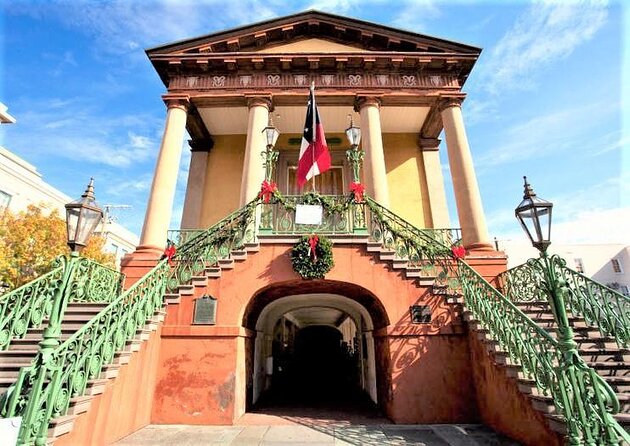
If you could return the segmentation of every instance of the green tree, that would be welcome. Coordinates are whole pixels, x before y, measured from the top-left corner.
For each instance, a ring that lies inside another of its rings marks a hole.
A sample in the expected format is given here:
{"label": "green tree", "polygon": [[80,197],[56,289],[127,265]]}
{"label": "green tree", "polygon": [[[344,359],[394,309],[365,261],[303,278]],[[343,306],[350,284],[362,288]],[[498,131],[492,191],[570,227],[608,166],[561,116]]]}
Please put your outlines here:
{"label": "green tree", "polygon": [[[5,288],[14,289],[28,282],[49,271],[52,267],[52,262],[57,256],[68,254],[69,250],[66,243],[66,229],[65,222],[56,210],[48,214],[39,207],[31,205],[26,210],[18,213],[13,213],[7,210],[4,215],[0,215],[0,282]],[[103,248],[105,240],[98,236],[92,236],[82,252],[83,256],[90,258],[106,266],[114,267],[115,263],[114,255],[104,252]]]}

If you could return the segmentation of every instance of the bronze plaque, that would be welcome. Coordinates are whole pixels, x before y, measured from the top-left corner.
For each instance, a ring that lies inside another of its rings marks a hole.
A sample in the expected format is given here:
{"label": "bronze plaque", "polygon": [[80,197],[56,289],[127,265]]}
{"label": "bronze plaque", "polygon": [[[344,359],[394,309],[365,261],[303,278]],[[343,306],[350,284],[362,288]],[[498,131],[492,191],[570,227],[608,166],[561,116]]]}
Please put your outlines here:
{"label": "bronze plaque", "polygon": [[205,295],[195,300],[193,320],[193,324],[204,325],[216,325],[216,308],[217,302],[216,298],[208,295]]}

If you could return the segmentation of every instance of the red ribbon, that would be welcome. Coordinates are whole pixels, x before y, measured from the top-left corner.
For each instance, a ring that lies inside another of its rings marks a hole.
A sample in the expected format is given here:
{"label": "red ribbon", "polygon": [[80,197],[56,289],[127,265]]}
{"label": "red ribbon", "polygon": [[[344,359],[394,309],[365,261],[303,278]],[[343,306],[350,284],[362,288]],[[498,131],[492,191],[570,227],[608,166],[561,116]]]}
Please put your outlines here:
{"label": "red ribbon", "polygon": [[261,186],[261,190],[258,195],[258,198],[263,198],[263,202],[266,204],[270,203],[271,198],[277,190],[277,186],[275,182],[269,182],[266,180],[264,180]]}
{"label": "red ribbon", "polygon": [[356,202],[362,202],[363,200],[363,195],[365,192],[365,186],[360,183],[354,182],[350,184],[350,189],[353,194],[354,194],[354,198]]}
{"label": "red ribbon", "polygon": [[452,249],[453,256],[458,259],[461,259],[465,257],[466,253],[466,249],[462,246],[452,246],[451,251]]}
{"label": "red ribbon", "polygon": [[314,235],[312,235],[309,239],[308,241],[309,245],[309,253],[313,258],[313,262],[316,262],[317,260],[316,248],[319,241],[319,240],[318,236]]}
{"label": "red ribbon", "polygon": [[176,248],[174,244],[169,244],[164,251],[163,255],[167,260],[169,264],[169,266],[173,266],[173,262],[172,260],[176,252]]}

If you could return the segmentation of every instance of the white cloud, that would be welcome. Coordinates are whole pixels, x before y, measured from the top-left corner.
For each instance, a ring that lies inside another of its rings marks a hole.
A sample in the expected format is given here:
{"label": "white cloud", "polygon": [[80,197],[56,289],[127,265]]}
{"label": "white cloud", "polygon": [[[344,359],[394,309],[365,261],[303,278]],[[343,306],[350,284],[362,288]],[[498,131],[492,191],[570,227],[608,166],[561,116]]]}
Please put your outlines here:
{"label": "white cloud", "polygon": [[[505,164],[559,153],[571,149],[577,150],[588,146],[590,153],[594,153],[609,150],[609,139],[607,135],[603,137],[594,137],[590,131],[602,120],[608,119],[611,115],[618,111],[618,104],[604,102],[581,105],[576,107],[556,110],[541,114],[521,123],[513,125],[497,135],[495,139],[498,145],[489,149],[476,158],[475,165],[480,171]],[[592,119],[595,115],[599,119]]]}
{"label": "white cloud", "polygon": [[541,74],[547,66],[558,62],[567,57],[579,46],[590,39],[605,24],[607,17],[607,0],[547,1],[537,1],[529,7],[527,11],[517,19],[516,23],[500,40],[490,52],[490,56],[481,67],[483,83],[488,92],[497,94],[509,88],[526,89],[531,88],[535,85],[537,76]]}
{"label": "white cloud", "polygon": [[11,146],[25,153],[37,154],[43,157],[56,157],[86,161],[92,164],[123,168],[142,163],[156,155],[160,140],[152,136],[156,134],[156,129],[164,125],[161,121],[146,115],[124,115],[106,118],[96,110],[75,101],[71,107],[48,109],[34,102],[30,103],[30,110],[21,114],[20,119],[21,128],[30,129],[26,132],[18,132],[12,137]]}

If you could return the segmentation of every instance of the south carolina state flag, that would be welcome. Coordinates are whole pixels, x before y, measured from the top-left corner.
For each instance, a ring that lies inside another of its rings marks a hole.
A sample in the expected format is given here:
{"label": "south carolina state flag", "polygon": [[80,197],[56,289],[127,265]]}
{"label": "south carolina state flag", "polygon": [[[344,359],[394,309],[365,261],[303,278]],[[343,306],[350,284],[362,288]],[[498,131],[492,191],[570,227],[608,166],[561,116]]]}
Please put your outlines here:
{"label": "south carolina state flag", "polygon": [[303,135],[297,169],[297,183],[300,188],[311,178],[324,172],[330,168],[331,164],[331,158],[327,146],[323,127],[321,123],[317,107],[315,102],[314,87],[314,82],[311,86]]}

